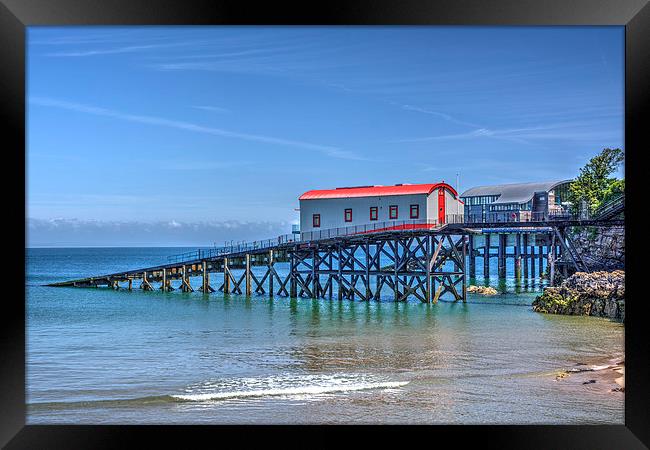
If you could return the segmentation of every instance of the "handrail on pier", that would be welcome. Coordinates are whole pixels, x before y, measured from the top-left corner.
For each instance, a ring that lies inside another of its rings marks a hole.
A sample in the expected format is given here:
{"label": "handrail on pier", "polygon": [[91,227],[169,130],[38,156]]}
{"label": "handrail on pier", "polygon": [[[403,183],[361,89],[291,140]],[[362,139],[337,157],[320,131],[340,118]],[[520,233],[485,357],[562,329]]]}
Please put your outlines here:
{"label": "handrail on pier", "polygon": [[619,213],[624,207],[624,193],[595,210],[587,208],[579,211],[570,211],[563,209],[557,209],[542,213],[530,212],[523,216],[516,214],[488,213],[480,217],[451,214],[445,216],[444,222],[439,223],[437,219],[425,219],[395,220],[319,230],[315,230],[296,234],[286,234],[270,239],[226,245],[222,247],[200,249],[168,257],[168,263],[176,263],[215,258],[228,255],[269,248],[273,248],[287,244],[298,242],[309,242],[368,233],[422,230],[423,229],[433,229],[449,224],[465,224],[470,225],[487,223],[548,222],[594,220],[606,218]]}
{"label": "handrail on pier", "polygon": [[249,251],[275,247],[285,244],[297,242],[308,242],[332,238],[387,231],[410,231],[418,229],[432,229],[448,223],[462,223],[463,215],[447,215],[444,223],[440,224],[437,220],[427,219],[397,220],[378,222],[306,232],[299,234],[287,234],[271,239],[227,245],[223,247],[217,247],[206,249],[199,249],[181,254],[168,257],[168,263],[175,263],[212,258]]}

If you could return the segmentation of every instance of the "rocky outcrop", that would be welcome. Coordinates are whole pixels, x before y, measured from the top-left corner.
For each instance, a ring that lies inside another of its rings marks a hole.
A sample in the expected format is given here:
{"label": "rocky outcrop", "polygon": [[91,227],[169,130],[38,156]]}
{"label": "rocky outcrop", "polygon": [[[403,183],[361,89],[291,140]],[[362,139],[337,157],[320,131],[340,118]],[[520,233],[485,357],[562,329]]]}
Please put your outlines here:
{"label": "rocky outcrop", "polygon": [[533,303],[533,311],[540,312],[558,314],[599,316],[624,321],[625,311],[625,272],[621,270],[610,272],[603,271],[590,273],[578,272],[568,278],[558,287],[545,287],[543,294],[535,299]]}
{"label": "rocky outcrop", "polygon": [[484,295],[494,295],[498,294],[498,292],[495,288],[487,286],[478,286],[470,285],[467,289],[468,294],[469,293],[474,293]]}
{"label": "rocky outcrop", "polygon": [[571,236],[577,251],[591,270],[600,270],[611,271],[620,269],[624,269],[625,259],[625,232],[624,227],[607,227],[609,228],[580,227],[572,230]]}

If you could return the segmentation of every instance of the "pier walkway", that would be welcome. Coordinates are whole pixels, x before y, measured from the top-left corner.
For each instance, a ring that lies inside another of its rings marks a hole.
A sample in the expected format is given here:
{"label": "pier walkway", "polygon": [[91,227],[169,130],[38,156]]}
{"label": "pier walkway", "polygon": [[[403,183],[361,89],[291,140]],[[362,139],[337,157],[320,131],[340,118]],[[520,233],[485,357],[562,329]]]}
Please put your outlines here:
{"label": "pier walkway", "polygon": [[[572,243],[566,228],[577,226],[609,227],[623,225],[624,197],[617,204],[589,217],[547,217],[533,222],[465,222],[462,216],[447,216],[444,223],[428,220],[393,221],[281,236],[266,240],[208,249],[202,249],[170,257],[166,263],[143,268],[49,284],[58,287],[107,287],[132,290],[135,281],[142,290],[182,291],[189,292],[194,290],[190,281],[193,276],[202,278],[199,290],[206,294],[217,290],[227,294],[234,294],[324,298],[374,300],[391,296],[398,302],[413,296],[424,302],[435,302],[447,293],[457,300],[466,300],[466,261],[469,260],[469,277],[474,279],[476,268],[475,258],[483,256],[485,277],[489,277],[489,259],[498,258],[498,276],[505,278],[507,258],[514,260],[516,277],[523,277],[536,276],[535,264],[537,260],[539,273],[553,280],[556,267],[566,272],[571,264],[577,270],[589,270]],[[277,262],[289,263],[288,275],[281,276],[275,268]],[[515,251],[510,255],[505,251],[511,245]],[[252,267],[262,267],[256,274]]]}

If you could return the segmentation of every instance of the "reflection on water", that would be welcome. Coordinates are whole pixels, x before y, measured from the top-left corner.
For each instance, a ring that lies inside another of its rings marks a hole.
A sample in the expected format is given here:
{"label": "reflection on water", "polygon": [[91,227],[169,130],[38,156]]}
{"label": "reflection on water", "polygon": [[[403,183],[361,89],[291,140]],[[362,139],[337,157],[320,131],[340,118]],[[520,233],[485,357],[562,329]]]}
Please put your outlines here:
{"label": "reflection on water", "polygon": [[[56,263],[65,257],[76,262],[78,272],[114,267],[131,258],[142,258],[137,249],[101,249],[97,251],[69,250],[31,250],[28,258],[27,381],[28,423],[543,423],[623,423],[623,396],[558,384],[552,375],[555,371],[623,352],[624,326],[604,319],[536,314],[530,308],[535,289],[511,278],[497,288],[509,293],[491,297],[469,296],[467,304],[444,301],[435,304],[297,299],[194,293],[132,292],[91,289],[41,288],[48,279],[63,278],[67,266]],[[145,249],[153,254],[164,256],[166,249]]]}

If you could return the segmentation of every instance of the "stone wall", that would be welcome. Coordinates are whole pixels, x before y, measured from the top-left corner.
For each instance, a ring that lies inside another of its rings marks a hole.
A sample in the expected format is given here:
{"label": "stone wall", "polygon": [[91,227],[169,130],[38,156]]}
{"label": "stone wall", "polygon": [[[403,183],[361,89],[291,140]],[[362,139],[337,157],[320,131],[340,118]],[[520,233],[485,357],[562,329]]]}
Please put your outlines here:
{"label": "stone wall", "polygon": [[573,228],[571,235],[577,250],[588,266],[590,270],[602,270],[606,271],[623,270],[625,266],[625,236],[624,227],[599,228],[591,227]]}
{"label": "stone wall", "polygon": [[610,272],[605,271],[588,273],[578,272],[563,281],[559,287],[545,287],[543,294],[535,299],[533,303],[533,311],[540,312],[558,314],[599,316],[624,321],[625,313],[625,272],[621,270]]}

